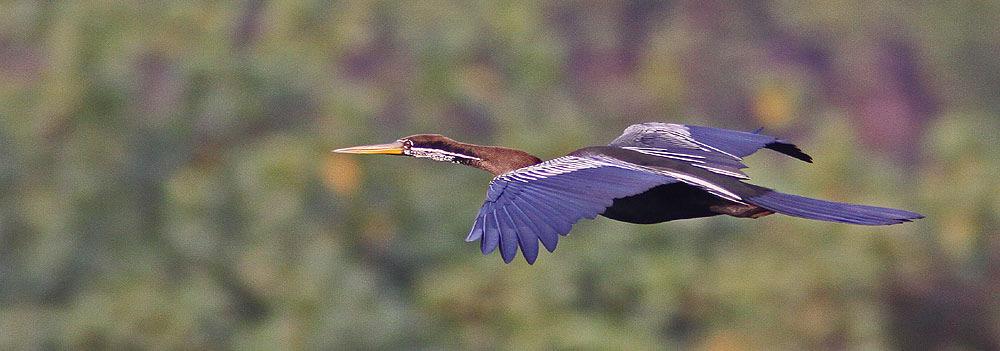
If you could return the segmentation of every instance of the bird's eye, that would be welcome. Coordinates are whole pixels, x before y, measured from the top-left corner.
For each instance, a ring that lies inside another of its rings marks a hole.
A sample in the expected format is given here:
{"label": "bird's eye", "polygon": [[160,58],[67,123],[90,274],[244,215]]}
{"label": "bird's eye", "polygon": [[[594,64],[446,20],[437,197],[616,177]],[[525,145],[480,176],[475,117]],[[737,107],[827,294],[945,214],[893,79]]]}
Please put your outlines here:
{"label": "bird's eye", "polygon": [[402,146],[403,150],[402,151],[404,155],[411,155],[412,141],[411,141],[407,139],[402,139],[397,141],[402,142]]}

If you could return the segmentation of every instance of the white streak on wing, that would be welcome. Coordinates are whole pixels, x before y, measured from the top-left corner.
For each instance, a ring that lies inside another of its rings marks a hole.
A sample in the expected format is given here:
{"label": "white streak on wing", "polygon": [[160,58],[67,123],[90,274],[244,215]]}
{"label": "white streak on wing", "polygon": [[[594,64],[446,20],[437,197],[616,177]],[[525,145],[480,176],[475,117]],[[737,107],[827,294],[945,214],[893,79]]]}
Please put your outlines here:
{"label": "white streak on wing", "polygon": [[[738,195],[706,180],[687,174],[678,172],[663,168],[645,167],[636,165],[624,164],[617,162],[614,163],[608,162],[608,165],[621,168],[661,174],[670,177],[688,184],[697,186],[716,195],[735,202],[741,202],[742,198]],[[607,158],[602,155],[601,158]]]}
{"label": "white streak on wing", "polygon": [[651,132],[662,135],[670,138],[670,140],[676,141],[679,145],[694,149],[700,149],[706,151],[708,151],[699,146],[692,137],[689,130],[686,126],[678,124],[667,123],[659,124],[659,123],[652,126],[647,132]]}
{"label": "white streak on wing", "polygon": [[665,173],[686,183],[699,186],[708,191],[721,197],[737,202],[741,202],[741,197],[723,188],[702,179],[685,174],[669,172],[665,172]]}
{"label": "white streak on wing", "polygon": [[693,166],[699,167],[710,171],[716,173],[730,176],[741,179],[750,179],[750,177],[745,174],[741,172],[736,172],[728,170],[713,167],[701,164],[693,164]]}
{"label": "white streak on wing", "polygon": [[574,156],[565,156],[515,170],[500,175],[494,178],[509,181],[529,182],[576,171],[586,169],[604,167],[613,167],[636,171],[658,174],[699,187],[716,195],[732,201],[741,202],[741,197],[736,194],[706,180],[687,174],[661,168],[647,167],[625,163],[613,158],[602,155],[594,155],[594,158],[585,158]]}
{"label": "white streak on wing", "polygon": [[732,154],[700,141],[696,139],[691,135],[690,131],[686,126],[675,124],[666,124],[670,127],[665,130],[670,134],[696,146],[696,148],[707,151],[705,148],[715,151],[734,158],[741,161],[743,159]]}
{"label": "white streak on wing", "polygon": [[591,159],[572,156],[566,156],[546,161],[535,165],[514,170],[498,176],[497,178],[518,180],[523,182],[528,181],[542,179],[583,169],[595,168],[610,165],[606,163]]}
{"label": "white streak on wing", "polygon": [[691,140],[696,143],[700,145],[708,148],[715,151],[729,156],[738,160],[742,160],[742,158],[722,150],[715,147],[699,141],[692,138]]}
{"label": "white streak on wing", "polygon": [[638,132],[640,137],[645,134],[657,134],[663,138],[667,142],[684,147],[706,151],[714,151],[728,156],[738,160],[742,160],[742,158],[700,141],[694,138],[687,127],[683,125],[670,123],[646,123],[631,126],[626,129],[625,133]]}
{"label": "white streak on wing", "polygon": [[704,156],[670,152],[658,148],[636,147],[624,147],[622,148],[645,154],[654,156],[674,159],[687,162],[698,163],[704,163]]}
{"label": "white streak on wing", "polygon": [[742,179],[751,179],[741,172],[734,172],[729,170],[717,168],[706,164],[705,165],[704,156],[669,152],[656,148],[632,147],[622,147],[625,149],[631,150],[645,154],[655,156],[673,159],[688,162],[692,165],[698,167],[717,173]]}

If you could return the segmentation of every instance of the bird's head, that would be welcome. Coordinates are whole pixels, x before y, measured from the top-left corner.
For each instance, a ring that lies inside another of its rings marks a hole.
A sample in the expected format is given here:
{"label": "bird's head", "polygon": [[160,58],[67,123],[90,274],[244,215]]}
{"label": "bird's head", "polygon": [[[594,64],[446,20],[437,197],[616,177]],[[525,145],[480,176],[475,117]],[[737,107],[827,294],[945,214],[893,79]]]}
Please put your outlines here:
{"label": "bird's head", "polygon": [[507,148],[491,146],[483,146],[458,142],[438,134],[418,134],[398,139],[393,143],[360,146],[337,149],[332,151],[338,153],[395,155],[415,157],[467,165],[485,170],[496,175],[518,168],[541,162],[538,158],[521,151]]}
{"label": "bird's head", "polygon": [[392,143],[360,146],[337,149],[333,151],[339,153],[397,155],[432,159],[430,160],[466,164],[481,160],[474,145],[461,143],[438,134],[419,134],[401,138]]}

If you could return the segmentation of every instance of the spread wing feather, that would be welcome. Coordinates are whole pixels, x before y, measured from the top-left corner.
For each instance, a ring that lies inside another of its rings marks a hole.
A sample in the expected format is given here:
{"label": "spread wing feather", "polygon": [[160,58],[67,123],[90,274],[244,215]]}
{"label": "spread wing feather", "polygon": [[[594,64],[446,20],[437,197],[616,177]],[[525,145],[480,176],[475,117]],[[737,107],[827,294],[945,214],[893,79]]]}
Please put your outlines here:
{"label": "spread wing feather", "polygon": [[498,249],[504,261],[510,263],[520,248],[527,263],[533,263],[537,258],[540,241],[545,249],[551,252],[556,248],[559,236],[568,234],[573,224],[583,218],[593,219],[613,203],[614,199],[638,194],[658,185],[671,183],[679,181],[665,174],[608,158],[573,156],[565,156],[497,176],[491,183],[484,203],[466,241],[480,240],[481,250],[486,255]]}
{"label": "spread wing feather", "polygon": [[679,160],[717,173],[744,179],[750,179],[740,170],[748,167],[741,162],[743,158],[763,148],[768,148],[807,162],[811,162],[811,157],[803,152],[794,145],[770,136],[759,134],[759,130],[754,132],[745,132],[716,128],[666,123],[650,122],[630,126],[617,138],[609,144],[651,155]]}

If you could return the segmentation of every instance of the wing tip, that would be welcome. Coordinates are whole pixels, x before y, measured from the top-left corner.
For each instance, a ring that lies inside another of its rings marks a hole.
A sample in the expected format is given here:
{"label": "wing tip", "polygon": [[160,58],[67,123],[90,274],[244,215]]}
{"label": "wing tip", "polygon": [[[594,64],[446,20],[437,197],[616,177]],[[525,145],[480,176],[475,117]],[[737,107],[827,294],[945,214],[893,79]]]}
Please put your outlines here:
{"label": "wing tip", "polygon": [[804,152],[794,144],[786,142],[780,140],[776,140],[776,141],[765,144],[764,147],[781,153],[803,161],[809,163],[813,163],[813,158],[809,155]]}
{"label": "wing tip", "polygon": [[482,221],[482,216],[478,216],[475,221],[472,229],[466,237],[464,242],[472,242],[481,239],[483,235]]}
{"label": "wing tip", "polygon": [[524,258],[528,265],[533,265],[537,258],[537,254],[535,255],[523,255]]}
{"label": "wing tip", "polygon": [[502,259],[505,264],[509,264],[512,263],[512,262],[516,256],[516,252],[513,254],[509,255],[505,255],[502,249],[501,252]]}
{"label": "wing tip", "polygon": [[489,255],[494,251],[496,250],[496,247],[489,247],[485,245],[485,241],[481,241],[481,253],[485,256]]}

